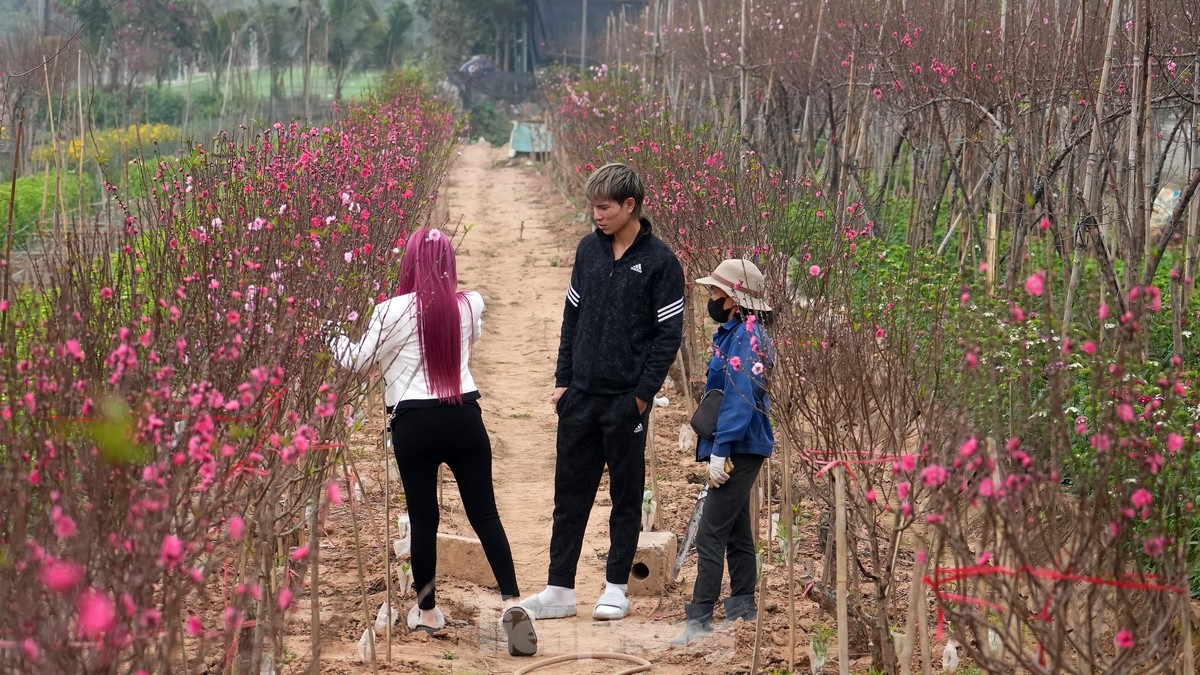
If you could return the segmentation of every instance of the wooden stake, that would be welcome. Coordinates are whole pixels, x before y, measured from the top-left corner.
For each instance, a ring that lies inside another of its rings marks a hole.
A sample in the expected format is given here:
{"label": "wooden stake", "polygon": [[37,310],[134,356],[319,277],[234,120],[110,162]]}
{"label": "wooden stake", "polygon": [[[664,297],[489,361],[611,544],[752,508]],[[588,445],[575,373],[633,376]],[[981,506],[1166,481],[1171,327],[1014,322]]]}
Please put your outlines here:
{"label": "wooden stake", "polygon": [[795,599],[795,579],[794,574],[795,552],[794,548],[795,536],[795,520],[793,507],[792,476],[789,446],[786,435],[779,444],[782,452],[782,474],[781,478],[783,495],[780,518],[782,522],[785,512],[788,519],[787,526],[787,536],[785,556],[787,566],[788,610],[788,668],[791,669],[795,663],[796,632]]}
{"label": "wooden stake", "polygon": [[[916,560],[910,585],[909,606],[905,626],[905,633],[906,643],[897,655],[899,660],[900,675],[911,675],[912,669],[912,660],[918,638],[918,613],[925,614],[924,578],[925,574],[926,556],[924,549],[918,549],[915,556]],[[922,652],[922,661],[928,661],[928,653]]]}
{"label": "wooden stake", "polygon": [[84,176],[84,140],[86,133],[84,126],[84,112],[82,100],[82,50],[77,50],[77,101],[79,125],[79,158],[77,168],[77,206],[79,211],[78,224],[82,225],[85,221],[84,190],[83,186]]}
{"label": "wooden stake", "polygon": [[760,616],[758,621],[756,621],[754,648],[752,663],[751,673],[755,673],[759,672],[760,657],[761,649],[761,639],[763,628],[764,620],[761,614],[763,607],[763,597],[766,591],[765,574],[760,574],[758,586],[757,603]]}
{"label": "wooden stake", "polygon": [[[386,595],[388,607],[388,618],[386,632],[386,659],[390,663],[392,659],[392,628],[391,613],[396,606],[392,590],[392,569],[391,558],[392,552],[390,530],[392,503],[390,487],[391,475],[389,461],[396,461],[388,456],[388,450],[390,438],[390,430],[385,420],[385,425],[382,431],[381,446],[383,451],[384,469],[385,504],[385,536],[383,544],[383,553],[385,560]],[[375,391],[374,386],[371,391]]]}
{"label": "wooden stake", "polygon": [[840,675],[850,675],[849,664],[848,571],[847,552],[847,518],[845,472],[845,467],[837,466],[834,470],[835,489],[836,571],[836,598],[838,646],[838,666]]}
{"label": "wooden stake", "polygon": [[[370,608],[368,604],[365,582],[365,568],[363,558],[360,531],[356,509],[350,508],[354,536],[355,550],[358,572],[359,590],[364,613],[365,623],[369,630],[373,630],[374,621],[370,615]],[[372,674],[378,673],[378,663],[376,657],[376,651],[372,642],[369,654]],[[339,454],[344,474],[349,476],[350,472],[346,463],[348,459],[343,449]],[[311,593],[316,594],[318,589],[312,588]],[[388,610],[390,619],[391,606]]]}
{"label": "wooden stake", "polygon": [[[1185,593],[1181,595],[1183,644],[1183,675],[1195,675],[1195,661],[1192,638],[1191,611],[1190,599],[1189,594]],[[1188,546],[1183,550],[1190,550],[1191,540],[1189,536],[1188,541]]]}
{"label": "wooden stake", "polygon": [[[652,498],[656,502],[659,495],[659,489],[657,475],[657,459],[654,426],[654,405],[653,399],[648,403],[646,432],[648,437],[646,460],[648,473],[650,478],[650,487]],[[652,530],[656,528],[657,513],[654,514],[647,530]]]}
{"label": "wooden stake", "polygon": [[321,672],[320,663],[320,627],[319,574],[319,539],[318,532],[320,516],[320,492],[318,491],[310,519],[309,549],[310,553],[310,601],[311,617],[310,622],[312,658],[310,669],[311,675],[317,675]]}
{"label": "wooden stake", "polygon": [[[917,623],[920,640],[921,650],[922,671],[923,675],[932,675],[931,650],[927,613],[925,609],[925,598],[926,590],[922,581],[918,594],[917,604],[920,611],[917,612]],[[928,551],[924,556],[925,562],[921,563],[922,577],[923,581],[925,567],[928,563]],[[937,550],[936,543],[933,549]]]}

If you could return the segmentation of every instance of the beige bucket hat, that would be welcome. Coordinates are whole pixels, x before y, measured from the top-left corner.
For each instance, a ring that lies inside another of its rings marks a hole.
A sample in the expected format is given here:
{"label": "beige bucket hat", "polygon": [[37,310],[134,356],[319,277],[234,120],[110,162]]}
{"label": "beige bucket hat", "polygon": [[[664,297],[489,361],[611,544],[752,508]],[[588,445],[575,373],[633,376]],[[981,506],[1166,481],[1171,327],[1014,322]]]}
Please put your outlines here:
{"label": "beige bucket hat", "polygon": [[739,306],[750,310],[767,312],[772,310],[764,300],[765,290],[765,280],[763,274],[753,262],[742,259],[727,259],[722,262],[707,276],[696,280],[697,284],[719,288],[735,300]]}

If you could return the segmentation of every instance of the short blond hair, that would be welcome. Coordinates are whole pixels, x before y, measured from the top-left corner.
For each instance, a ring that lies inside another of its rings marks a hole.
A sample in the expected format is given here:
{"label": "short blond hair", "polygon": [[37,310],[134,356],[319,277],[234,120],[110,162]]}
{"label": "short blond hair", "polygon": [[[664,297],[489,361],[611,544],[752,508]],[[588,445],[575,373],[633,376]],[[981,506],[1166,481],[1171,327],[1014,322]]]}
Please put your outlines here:
{"label": "short blond hair", "polygon": [[595,170],[589,177],[585,185],[585,197],[590,202],[606,199],[610,199],[621,204],[631,197],[635,200],[634,216],[640,217],[645,194],[645,187],[639,175],[627,165],[620,163],[609,163]]}

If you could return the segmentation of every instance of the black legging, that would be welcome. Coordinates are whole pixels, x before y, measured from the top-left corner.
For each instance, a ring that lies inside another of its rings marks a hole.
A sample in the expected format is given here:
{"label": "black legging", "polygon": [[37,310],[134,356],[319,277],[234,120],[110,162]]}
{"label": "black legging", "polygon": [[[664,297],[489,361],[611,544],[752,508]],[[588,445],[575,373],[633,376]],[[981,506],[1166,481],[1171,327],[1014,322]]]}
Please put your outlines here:
{"label": "black legging", "polygon": [[481,409],[475,401],[461,404],[399,409],[391,426],[394,451],[405,494],[411,528],[411,552],[413,579],[419,606],[423,611],[436,607],[434,587],[437,557],[437,531],[440,518],[437,497],[437,471],[444,462],[454,475],[468,519],[480,540],[501,592],[506,599],[519,596],[511,550],[496,507],[492,478],[492,461],[490,440],[482,420]]}

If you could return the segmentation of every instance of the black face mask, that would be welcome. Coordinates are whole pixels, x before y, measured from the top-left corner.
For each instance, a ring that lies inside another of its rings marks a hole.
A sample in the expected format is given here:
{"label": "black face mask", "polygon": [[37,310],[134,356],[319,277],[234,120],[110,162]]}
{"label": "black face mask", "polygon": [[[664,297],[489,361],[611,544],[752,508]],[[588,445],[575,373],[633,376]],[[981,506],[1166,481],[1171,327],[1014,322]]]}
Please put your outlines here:
{"label": "black face mask", "polygon": [[710,298],[707,303],[707,307],[709,315],[716,323],[723,324],[729,320],[732,309],[725,309],[724,305],[726,298]]}

